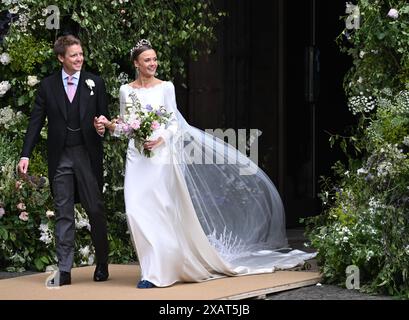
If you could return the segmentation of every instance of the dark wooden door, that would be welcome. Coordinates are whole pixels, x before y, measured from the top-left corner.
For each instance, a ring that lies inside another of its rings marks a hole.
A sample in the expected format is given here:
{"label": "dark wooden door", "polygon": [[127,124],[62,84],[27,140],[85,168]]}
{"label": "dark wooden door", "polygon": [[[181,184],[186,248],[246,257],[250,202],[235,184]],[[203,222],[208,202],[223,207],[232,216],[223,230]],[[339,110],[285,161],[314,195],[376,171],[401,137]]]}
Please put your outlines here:
{"label": "dark wooden door", "polygon": [[[344,108],[342,77],[348,63],[341,59],[333,40],[342,29],[338,17],[342,12],[343,2],[328,4],[323,0],[285,1],[281,0],[262,2],[247,0],[215,0],[215,6],[228,14],[217,30],[217,42],[212,49],[212,53],[196,62],[189,61],[187,87],[177,86],[178,104],[190,124],[203,129],[220,128],[247,129],[256,128],[260,130],[258,163],[276,185],[284,201],[288,227],[299,226],[299,218],[320,213],[316,194],[320,191],[317,184],[318,176],[323,172],[328,174],[335,153],[327,145],[328,137],[325,132],[327,128],[338,128],[344,124],[345,114],[338,112]],[[314,99],[308,98],[306,83],[309,76],[306,60],[307,47],[314,47],[321,52],[320,59],[324,61],[313,86],[325,83]],[[334,120],[328,112],[329,103],[333,113],[340,116]],[[334,59],[338,59],[338,65],[330,65]]]}

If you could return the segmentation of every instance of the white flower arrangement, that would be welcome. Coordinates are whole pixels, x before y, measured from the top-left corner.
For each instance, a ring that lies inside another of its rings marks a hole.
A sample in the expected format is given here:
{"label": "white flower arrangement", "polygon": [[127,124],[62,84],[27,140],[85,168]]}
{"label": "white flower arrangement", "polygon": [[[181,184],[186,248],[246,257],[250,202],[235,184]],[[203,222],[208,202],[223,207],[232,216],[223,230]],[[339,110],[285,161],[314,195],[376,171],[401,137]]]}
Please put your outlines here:
{"label": "white flower arrangement", "polygon": [[12,126],[18,123],[23,117],[23,115],[21,111],[14,112],[10,105],[3,108],[0,108],[0,127],[3,126],[7,129],[11,126]]}
{"label": "white flower arrangement", "polygon": [[393,19],[397,19],[399,18],[399,14],[398,10],[397,10],[393,8],[391,8],[388,13],[387,16]]}
{"label": "white flower arrangement", "polygon": [[85,83],[86,83],[91,92],[90,91],[90,95],[94,95],[93,89],[95,86],[95,82],[91,79],[86,79]]}
{"label": "white flower arrangement", "polygon": [[9,82],[10,81],[3,81],[1,82],[0,83],[0,97],[3,97],[6,93],[11,87],[11,86]]}
{"label": "white flower arrangement", "polygon": [[50,210],[47,210],[46,212],[46,216],[47,218],[51,218],[55,216],[54,212]]}
{"label": "white flower arrangement", "polygon": [[348,103],[349,110],[355,115],[359,113],[368,113],[372,111],[376,106],[376,99],[371,96],[364,96],[362,93],[361,95],[355,96],[350,97]]}
{"label": "white flower arrangement", "polygon": [[5,52],[1,54],[0,57],[0,62],[4,65],[6,65],[10,63],[11,59],[9,54]]}
{"label": "white flower arrangement", "polygon": [[32,87],[39,83],[41,81],[36,77],[38,76],[28,76],[27,79],[27,84]]}
{"label": "white flower arrangement", "polygon": [[39,228],[37,228],[41,231],[41,235],[39,239],[39,240],[45,243],[45,244],[49,244],[52,243],[53,239],[52,231],[49,228],[48,224],[40,224]]}

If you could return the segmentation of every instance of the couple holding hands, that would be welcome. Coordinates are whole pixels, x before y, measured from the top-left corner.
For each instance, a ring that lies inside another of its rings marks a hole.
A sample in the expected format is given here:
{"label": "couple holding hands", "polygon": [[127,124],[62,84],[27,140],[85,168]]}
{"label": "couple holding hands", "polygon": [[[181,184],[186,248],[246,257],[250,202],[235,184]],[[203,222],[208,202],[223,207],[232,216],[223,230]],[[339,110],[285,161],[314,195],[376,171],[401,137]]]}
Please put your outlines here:
{"label": "couple holding hands", "polygon": [[[284,209],[279,195],[274,185],[264,172],[232,146],[188,124],[177,109],[174,84],[155,78],[158,65],[156,53],[149,41],[142,39],[131,49],[131,62],[137,70],[136,80],[120,87],[120,118],[152,111],[152,106],[163,106],[169,116],[166,122],[154,127],[153,134],[143,144],[143,149],[154,153],[150,158],[136,147],[134,139],[130,138],[127,151],[124,187],[127,223],[141,268],[141,277],[137,283],[137,288],[166,287],[178,282],[199,282],[221,277],[270,272],[279,269],[291,268],[315,256],[298,250],[279,250],[287,247]],[[96,255],[96,266],[93,279],[101,282],[109,279],[108,258],[107,221],[102,192],[103,180],[103,138],[107,131],[115,137],[126,133],[120,122],[109,120],[105,84],[101,78],[82,69],[84,58],[80,40],[72,35],[58,37],[53,49],[62,66],[61,70],[41,81],[37,92],[18,167],[21,173],[27,173],[29,160],[46,119],[48,120],[48,173],[56,214],[55,234],[59,273],[53,285],[71,285],[71,269],[73,264],[75,227],[74,204],[80,202],[87,213],[91,227],[91,236]],[[256,169],[251,175],[243,175],[241,169],[249,165]],[[128,105],[135,106],[135,100],[139,106],[138,110],[129,109]],[[225,161],[213,161],[214,155]]]}

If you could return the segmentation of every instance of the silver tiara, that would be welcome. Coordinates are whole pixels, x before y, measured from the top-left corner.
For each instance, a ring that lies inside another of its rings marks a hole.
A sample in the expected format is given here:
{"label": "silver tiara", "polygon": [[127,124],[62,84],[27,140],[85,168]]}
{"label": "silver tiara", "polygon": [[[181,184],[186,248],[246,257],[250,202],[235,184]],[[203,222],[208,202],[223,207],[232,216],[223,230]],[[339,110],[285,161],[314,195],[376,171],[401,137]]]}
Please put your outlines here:
{"label": "silver tiara", "polygon": [[141,40],[137,42],[135,46],[130,50],[130,55],[132,56],[136,49],[137,50],[141,48],[141,47],[146,46],[152,47],[150,41],[145,39],[141,39]]}

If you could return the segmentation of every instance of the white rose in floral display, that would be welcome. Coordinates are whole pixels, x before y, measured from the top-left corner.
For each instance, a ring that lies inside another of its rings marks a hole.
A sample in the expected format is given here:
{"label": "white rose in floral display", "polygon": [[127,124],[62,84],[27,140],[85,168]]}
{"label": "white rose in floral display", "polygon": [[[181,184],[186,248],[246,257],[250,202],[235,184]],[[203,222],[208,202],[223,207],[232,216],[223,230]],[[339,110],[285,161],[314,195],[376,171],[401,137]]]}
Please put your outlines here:
{"label": "white rose in floral display", "polygon": [[14,7],[10,9],[9,8],[9,12],[12,14],[17,14],[19,10],[19,6],[16,6]]}
{"label": "white rose in floral display", "polygon": [[29,213],[25,211],[24,211],[20,213],[19,218],[20,220],[24,221],[28,221],[29,217]]}
{"label": "white rose in floral display", "polygon": [[47,218],[51,218],[55,216],[53,215],[55,215],[53,211],[49,210],[47,210],[46,213]]}
{"label": "white rose in floral display", "polygon": [[36,77],[38,76],[28,76],[27,79],[27,84],[30,86],[34,86],[40,82],[40,80]]}
{"label": "white rose in floral display", "polygon": [[20,202],[21,203],[18,203],[16,207],[17,207],[17,209],[22,211],[26,210],[26,207],[24,203]]}
{"label": "white rose in floral display", "polygon": [[0,62],[4,65],[6,65],[10,63],[11,59],[9,54],[7,53],[2,53],[0,56]]}
{"label": "white rose in floral display", "polygon": [[1,82],[0,83],[0,97],[3,97],[6,93],[11,87],[11,86],[9,82],[10,81],[3,81]]}
{"label": "white rose in floral display", "polygon": [[0,207],[0,219],[4,214],[5,216],[5,209],[2,207]]}

